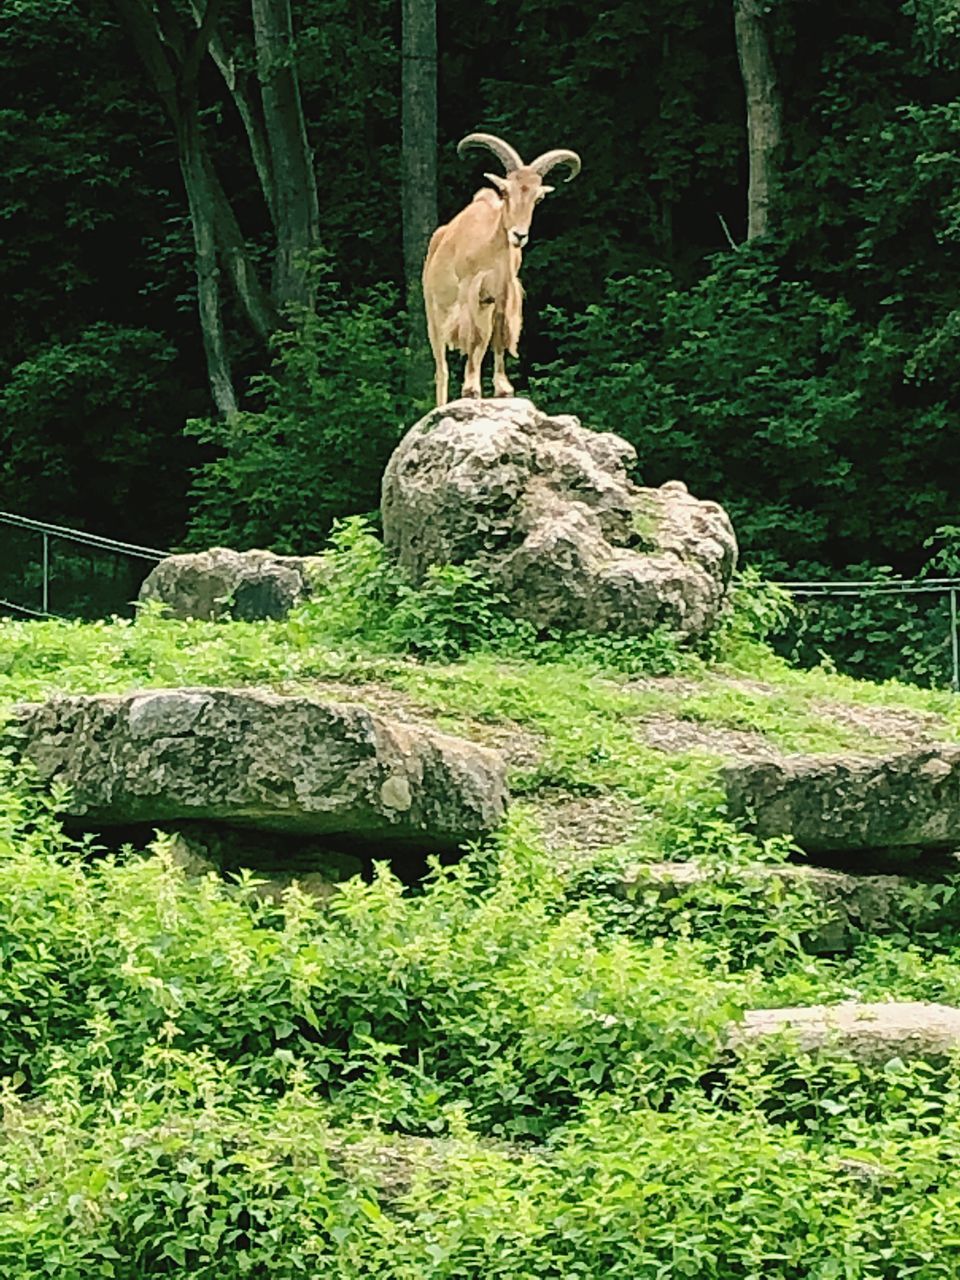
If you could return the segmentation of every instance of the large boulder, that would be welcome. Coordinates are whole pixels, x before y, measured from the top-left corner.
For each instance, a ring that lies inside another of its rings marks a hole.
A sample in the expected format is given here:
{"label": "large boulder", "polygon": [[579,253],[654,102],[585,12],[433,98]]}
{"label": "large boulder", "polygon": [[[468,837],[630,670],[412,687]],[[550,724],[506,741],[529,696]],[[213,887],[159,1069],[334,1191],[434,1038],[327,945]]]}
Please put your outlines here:
{"label": "large boulder", "polygon": [[96,827],[197,819],[275,831],[326,836],[343,846],[373,849],[407,845],[422,849],[451,850],[494,829],[503,818],[507,799],[504,761],[496,752],[467,741],[383,717],[359,705],[326,702],[247,689],[157,689],[124,695],[61,696],[15,709],[12,731],[20,751],[45,781],[67,787],[66,816]]}
{"label": "large boulder", "polygon": [[139,594],[140,602],[156,601],[163,605],[168,616],[181,619],[210,620],[251,620],[284,618],[294,605],[310,595],[312,582],[320,571],[320,557],[281,556],[262,549],[240,552],[220,546],[205,551],[172,555],[161,561],[145,579]]}
{"label": "large boulder", "polygon": [[746,821],[760,837],[790,834],[802,849],[817,853],[875,850],[951,850],[960,847],[960,745],[943,744],[912,749],[885,756],[815,757],[801,756],[745,761],[723,770],[729,816]]}
{"label": "large boulder", "polygon": [[526,399],[461,400],[431,412],[410,429],[390,459],[383,481],[382,508],[385,545],[413,581],[420,582],[431,566],[475,562],[510,599],[517,615],[538,627],[643,634],[662,623],[687,636],[701,636],[713,626],[724,602],[737,557],[736,538],[726,513],[716,503],[697,500],[677,480],[654,489],[637,487],[627,473],[637,459],[632,445],[616,435],[585,430],[574,416],[547,416]]}
{"label": "large boulder", "polygon": [[746,1013],[742,1021],[728,1029],[728,1044],[734,1050],[758,1044],[777,1044],[806,1053],[828,1051],[866,1063],[882,1064],[896,1057],[904,1060],[917,1059],[935,1062],[957,1054],[960,1049],[960,1009],[936,1003],[916,1002],[863,1003],[847,1002],[836,1005],[755,1010]]}

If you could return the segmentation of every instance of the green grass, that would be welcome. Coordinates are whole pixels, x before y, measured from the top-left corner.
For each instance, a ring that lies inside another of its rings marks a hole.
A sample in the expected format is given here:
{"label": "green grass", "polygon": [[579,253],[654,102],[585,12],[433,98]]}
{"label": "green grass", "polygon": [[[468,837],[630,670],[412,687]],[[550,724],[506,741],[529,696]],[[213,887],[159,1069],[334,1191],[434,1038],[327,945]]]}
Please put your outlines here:
{"label": "green grass", "polygon": [[[957,740],[960,711],[950,695],[791,671],[756,643],[740,640],[710,662],[660,645],[619,650],[592,643],[548,644],[538,660],[524,638],[450,662],[415,660],[397,644],[307,611],[283,623],[213,625],[169,622],[149,614],[134,624],[4,623],[0,629],[0,707],[53,694],[201,684],[251,684],[324,695],[325,682],[384,691],[450,731],[518,740],[512,816],[501,836],[410,890],[384,866],[370,884],[355,878],[327,905],[290,890],[280,904],[261,902],[248,885],[185,877],[159,836],[151,849],[97,859],[63,835],[51,801],[0,753],[0,1273],[4,1279],[179,1276],[284,1280],[308,1276],[514,1280],[691,1275],[719,1280],[960,1277],[960,1075],[900,1062],[869,1070],[841,1060],[727,1061],[723,1028],[746,1008],[855,998],[960,1001],[960,954],[950,931],[861,938],[849,955],[828,960],[806,954],[801,936],[817,906],[801,887],[764,890],[737,881],[738,866],[788,856],[786,841],[763,846],[725,821],[713,750],[666,755],[645,741],[644,719],[655,715],[759,735],[781,751],[881,750],[885,742],[831,715],[828,703],[929,712],[941,717],[938,735]],[[636,857],[697,858],[718,872],[702,898],[660,916],[610,896],[626,861]],[[561,858],[536,821],[554,805],[596,802],[633,815],[617,845]],[[871,1183],[848,1172],[850,1159],[879,1168]],[[672,679],[645,678],[643,659]]]}

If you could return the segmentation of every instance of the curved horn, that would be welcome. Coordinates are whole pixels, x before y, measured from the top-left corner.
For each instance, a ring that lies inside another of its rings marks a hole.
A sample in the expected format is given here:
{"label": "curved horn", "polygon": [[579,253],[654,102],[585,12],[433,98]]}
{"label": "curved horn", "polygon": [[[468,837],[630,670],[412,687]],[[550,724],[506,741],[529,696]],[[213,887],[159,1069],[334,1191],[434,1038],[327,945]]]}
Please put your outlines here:
{"label": "curved horn", "polygon": [[569,183],[577,176],[581,169],[581,160],[577,153],[571,150],[555,149],[544,153],[531,162],[528,167],[535,170],[542,178],[554,167],[561,164],[566,165],[570,170],[569,176],[564,180]]}
{"label": "curved horn", "polygon": [[507,174],[523,166],[523,162],[520,156],[513,147],[501,139],[494,135],[483,133],[471,133],[463,138],[459,143],[457,149],[458,156],[462,156],[465,151],[472,147],[481,147],[492,151],[502,163]]}

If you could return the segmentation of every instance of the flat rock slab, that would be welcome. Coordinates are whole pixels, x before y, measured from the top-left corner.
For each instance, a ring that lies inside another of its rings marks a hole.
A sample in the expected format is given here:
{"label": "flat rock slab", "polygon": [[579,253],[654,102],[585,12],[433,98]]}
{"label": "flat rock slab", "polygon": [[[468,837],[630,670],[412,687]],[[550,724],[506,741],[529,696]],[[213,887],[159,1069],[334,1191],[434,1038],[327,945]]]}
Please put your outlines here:
{"label": "flat rock slab", "polygon": [[888,932],[895,929],[932,929],[960,922],[960,895],[950,891],[949,886],[895,875],[856,875],[814,866],[787,864],[754,864],[740,867],[718,868],[696,863],[659,862],[628,867],[619,889],[628,900],[651,892],[665,904],[687,897],[694,903],[699,895],[716,887],[757,894],[758,906],[770,901],[766,893],[775,881],[786,888],[805,887],[824,910],[820,918],[812,919],[803,944],[808,951],[823,954],[849,952],[859,935]]}
{"label": "flat rock slab", "polygon": [[745,821],[761,838],[790,835],[803,850],[822,853],[879,849],[952,849],[960,847],[960,745],[940,744],[883,756],[819,757],[797,756],[741,762],[722,770],[729,816]]}
{"label": "flat rock slab", "polygon": [[735,1050],[767,1041],[779,1041],[801,1052],[831,1051],[863,1062],[884,1063],[894,1057],[939,1061],[960,1050],[960,1009],[936,1003],[915,1002],[864,1003],[848,1002],[830,1006],[799,1007],[751,1011],[728,1031],[728,1045]]}
{"label": "flat rock slab", "polygon": [[498,752],[418,726],[404,725],[359,705],[322,702],[250,689],[195,688],[155,690],[124,695],[66,696],[16,708],[12,730],[22,755],[34,765],[43,781],[67,786],[66,816],[105,826],[196,819],[282,832],[321,835],[368,847],[402,842],[433,850],[453,849],[494,829],[504,817],[507,801],[504,762]]}

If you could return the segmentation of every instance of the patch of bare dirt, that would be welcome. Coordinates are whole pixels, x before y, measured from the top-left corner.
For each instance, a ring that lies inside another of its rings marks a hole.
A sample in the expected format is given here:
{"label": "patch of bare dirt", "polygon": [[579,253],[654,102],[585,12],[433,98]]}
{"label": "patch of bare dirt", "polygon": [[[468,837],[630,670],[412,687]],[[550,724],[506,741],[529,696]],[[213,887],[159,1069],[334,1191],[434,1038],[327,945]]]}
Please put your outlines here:
{"label": "patch of bare dirt", "polygon": [[617,682],[617,687],[625,693],[664,693],[682,696],[694,696],[703,692],[703,682],[691,678],[676,676],[643,676],[621,683]]}
{"label": "patch of bare dirt", "polygon": [[557,854],[574,854],[581,857],[593,851],[614,846],[638,836],[649,819],[638,803],[625,796],[615,793],[581,796],[558,792],[542,792],[525,799],[542,830],[546,847]]}
{"label": "patch of bare dirt", "polygon": [[656,749],[671,753],[680,753],[699,750],[725,758],[749,757],[753,758],[780,759],[783,753],[760,732],[735,729],[688,720],[662,713],[642,719],[638,726],[644,741]]}
{"label": "patch of bare dirt", "polygon": [[851,704],[823,700],[812,703],[811,710],[824,718],[871,736],[914,745],[942,740],[947,729],[947,723],[938,714],[906,708],[864,704]]}

